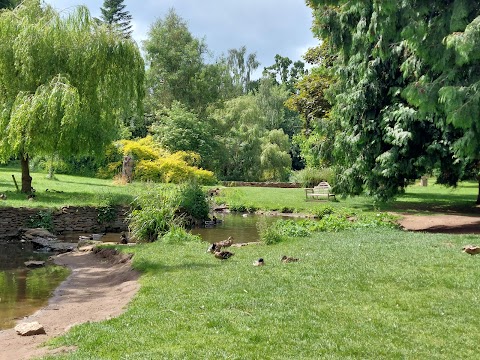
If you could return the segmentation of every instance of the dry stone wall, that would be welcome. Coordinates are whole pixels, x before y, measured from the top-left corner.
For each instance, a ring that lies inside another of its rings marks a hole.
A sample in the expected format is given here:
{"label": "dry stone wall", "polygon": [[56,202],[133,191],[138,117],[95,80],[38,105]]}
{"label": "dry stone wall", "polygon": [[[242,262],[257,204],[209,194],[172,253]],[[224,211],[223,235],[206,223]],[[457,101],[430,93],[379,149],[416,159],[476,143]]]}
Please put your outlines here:
{"label": "dry stone wall", "polygon": [[37,221],[46,216],[51,216],[50,222],[53,227],[53,233],[60,234],[67,232],[82,232],[86,233],[109,232],[118,232],[126,230],[128,226],[126,218],[129,208],[120,206],[107,208],[81,207],[72,207],[68,206],[57,210],[5,207],[0,209],[0,237],[13,237],[18,235],[19,231],[29,226],[33,219]]}

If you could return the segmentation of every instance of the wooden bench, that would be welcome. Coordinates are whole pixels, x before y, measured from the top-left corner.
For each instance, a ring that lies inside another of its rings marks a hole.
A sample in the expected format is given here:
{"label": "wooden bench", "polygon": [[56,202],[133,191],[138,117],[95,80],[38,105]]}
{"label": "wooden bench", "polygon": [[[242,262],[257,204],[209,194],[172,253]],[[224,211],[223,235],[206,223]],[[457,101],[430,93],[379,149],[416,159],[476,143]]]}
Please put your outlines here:
{"label": "wooden bench", "polygon": [[335,194],[331,193],[331,186],[327,183],[329,182],[320,182],[318,185],[312,188],[305,188],[306,199],[307,201],[311,199],[314,200],[319,200],[324,199],[329,200],[331,196],[332,197],[335,198]]}

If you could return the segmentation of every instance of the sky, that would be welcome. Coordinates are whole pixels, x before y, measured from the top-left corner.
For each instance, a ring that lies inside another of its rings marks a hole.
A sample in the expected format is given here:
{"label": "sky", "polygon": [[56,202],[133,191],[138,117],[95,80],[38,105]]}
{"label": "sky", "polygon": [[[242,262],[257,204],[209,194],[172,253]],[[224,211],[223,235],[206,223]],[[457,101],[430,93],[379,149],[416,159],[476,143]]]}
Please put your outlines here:
{"label": "sky", "polygon": [[[159,18],[163,19],[171,8],[186,22],[190,31],[195,37],[204,39],[214,59],[234,48],[238,49],[245,44],[248,54],[255,53],[260,64],[257,76],[264,67],[274,64],[274,58],[277,53],[294,61],[303,60],[302,56],[308,48],[318,44],[311,31],[312,19],[311,9],[305,5],[305,0],[139,0],[125,0],[126,10],[132,15],[133,37],[141,49],[142,41],[146,39],[151,25]],[[100,17],[103,0],[43,0],[59,11],[66,12],[71,11],[76,5],[85,5],[94,17]]]}

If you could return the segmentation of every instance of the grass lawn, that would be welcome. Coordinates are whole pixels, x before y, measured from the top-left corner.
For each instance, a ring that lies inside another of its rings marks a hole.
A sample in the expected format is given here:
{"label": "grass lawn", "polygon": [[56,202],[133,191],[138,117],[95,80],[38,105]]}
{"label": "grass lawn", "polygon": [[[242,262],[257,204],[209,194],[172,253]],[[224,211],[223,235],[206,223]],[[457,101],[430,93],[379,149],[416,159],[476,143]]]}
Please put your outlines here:
{"label": "grass lawn", "polygon": [[136,194],[145,184],[139,183],[124,185],[117,185],[111,180],[106,180],[93,178],[64,175],[56,175],[54,180],[48,179],[44,173],[30,173],[33,179],[32,185],[35,189],[36,201],[28,201],[26,195],[17,191],[11,175],[14,175],[19,187],[21,187],[21,172],[19,168],[3,167],[0,170],[0,193],[7,194],[7,200],[0,200],[0,206],[29,207],[50,208],[54,207],[59,208],[66,205],[75,206],[98,206],[107,205],[104,203],[123,204],[130,204]]}
{"label": "grass lawn", "polygon": [[[77,352],[57,357],[63,359],[380,359],[478,359],[480,317],[476,315],[480,287],[479,258],[460,252],[463,244],[480,244],[480,236],[413,233],[379,227],[328,233],[315,233],[307,238],[290,240],[273,245],[253,245],[233,250],[236,256],[223,262],[206,253],[206,243],[165,244],[160,241],[128,249],[135,252],[133,265],[142,272],[141,289],[122,316],[107,321],[76,326],[64,336],[52,341],[53,346],[78,346]],[[305,201],[304,189],[224,188],[216,201],[249,208],[314,212],[329,206],[339,212],[403,211],[429,213],[451,211],[474,212],[478,186],[475,182],[463,182],[454,190],[430,184],[427,188],[413,185],[395,202],[375,205],[368,197],[346,198],[328,202]],[[4,206],[29,206],[58,207],[64,205],[101,205],[105,202],[128,204],[145,184],[115,185],[112,181],[57,175],[57,180],[47,180],[44,174],[33,174],[37,197],[34,202],[28,202],[23,194],[16,193],[11,177],[12,169],[0,169],[0,191],[7,194],[8,200],[0,202]],[[283,264],[279,260],[283,254],[300,258],[299,263]],[[267,265],[263,267],[251,266],[258,257],[263,257]],[[20,173],[14,173],[19,182]]]}
{"label": "grass lawn", "polygon": [[[405,194],[394,201],[384,204],[375,204],[370,198],[363,196],[342,198],[338,195],[338,201],[305,201],[305,190],[301,188],[286,189],[247,187],[222,188],[221,196],[216,199],[217,203],[225,202],[233,206],[239,206],[249,209],[276,210],[284,210],[298,212],[313,212],[317,209],[328,206],[336,209],[348,209],[352,211],[376,211],[429,212],[434,213],[451,211],[462,212],[478,212],[475,203],[478,192],[478,184],[474,182],[462,182],[455,188],[447,188],[443,186],[434,184],[434,179],[430,179],[429,187],[422,187],[417,184],[408,187]],[[49,208],[54,207],[59,208],[65,205],[76,206],[100,206],[116,204],[130,204],[136,195],[147,185],[143,183],[135,182],[127,185],[117,184],[111,180],[107,180],[66,175],[55,175],[55,180],[47,179],[45,173],[32,173],[33,186],[36,190],[36,201],[28,201],[25,195],[16,191],[12,176],[13,174],[21,187],[21,175],[20,168],[0,167],[0,193],[7,194],[7,200],[0,200],[0,206],[31,207]]]}
{"label": "grass lawn", "polygon": [[[373,359],[478,359],[480,318],[476,314],[480,287],[479,258],[460,252],[462,245],[478,241],[478,236],[410,233],[392,229],[375,229],[316,234],[310,238],[292,240],[274,245],[252,245],[235,250],[236,256],[222,263],[206,252],[205,243],[189,243],[182,245],[156,243],[138,246],[135,250],[134,267],[143,272],[141,290],[123,315],[107,321],[76,326],[66,335],[54,341],[55,345],[78,345],[78,352],[58,358],[63,359]],[[279,258],[284,254],[301,258],[298,263],[282,264]],[[259,257],[265,258],[266,267],[255,267],[251,264]]]}
{"label": "grass lawn", "polygon": [[254,209],[280,210],[289,209],[298,212],[309,211],[328,206],[334,209],[349,209],[353,211],[392,211],[416,213],[416,212],[427,213],[460,212],[479,212],[475,205],[478,192],[478,183],[471,181],[460,182],[456,188],[448,188],[444,186],[434,184],[434,179],[430,179],[430,184],[426,187],[419,186],[418,182],[408,187],[404,195],[393,201],[386,203],[374,203],[371,198],[365,196],[345,197],[337,196],[337,201],[305,201],[305,190],[300,188],[288,189],[249,187],[223,188],[217,202],[225,202],[231,205],[237,206],[241,205],[247,208]]}

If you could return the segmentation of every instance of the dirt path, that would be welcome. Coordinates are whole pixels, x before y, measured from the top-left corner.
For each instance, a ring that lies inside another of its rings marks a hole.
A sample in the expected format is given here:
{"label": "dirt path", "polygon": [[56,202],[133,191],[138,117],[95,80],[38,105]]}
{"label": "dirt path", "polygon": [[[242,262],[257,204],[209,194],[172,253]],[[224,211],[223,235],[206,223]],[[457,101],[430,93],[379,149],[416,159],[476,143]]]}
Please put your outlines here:
{"label": "dirt path", "polygon": [[49,351],[47,347],[39,346],[47,340],[64,333],[74,325],[90,321],[99,321],[120,315],[128,303],[139,289],[139,274],[131,269],[130,263],[116,263],[114,259],[106,259],[91,252],[85,253],[76,252],[61,255],[56,258],[55,263],[69,267],[73,272],[56,290],[53,298],[49,301],[49,305],[20,322],[30,322],[37,321],[45,327],[46,335],[24,337],[17,335],[14,329],[0,331],[0,360],[17,360],[30,359],[51,353],[68,350],[68,349]]}
{"label": "dirt path", "polygon": [[454,215],[421,215],[399,214],[402,218],[398,221],[405,230],[430,232],[437,233],[469,234],[480,234],[480,216],[468,215],[462,215],[458,214]]}

